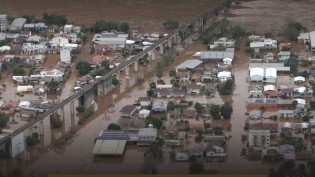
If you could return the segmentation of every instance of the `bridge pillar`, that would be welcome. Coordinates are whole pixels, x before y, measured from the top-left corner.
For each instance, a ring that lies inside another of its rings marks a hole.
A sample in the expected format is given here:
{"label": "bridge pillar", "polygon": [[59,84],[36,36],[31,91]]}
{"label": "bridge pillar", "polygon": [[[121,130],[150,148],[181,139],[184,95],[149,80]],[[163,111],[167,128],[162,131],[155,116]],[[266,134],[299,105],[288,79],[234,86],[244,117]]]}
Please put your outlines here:
{"label": "bridge pillar", "polygon": [[180,38],[179,34],[176,34],[174,37],[175,43],[178,44],[181,42],[181,38]]}
{"label": "bridge pillar", "polygon": [[171,48],[172,46],[172,38],[169,38],[167,41],[168,47]]}
{"label": "bridge pillar", "polygon": [[104,95],[108,94],[113,88],[112,81],[112,77],[109,78],[104,81]]}
{"label": "bridge pillar", "polygon": [[97,94],[100,96],[104,96],[104,82],[102,81],[98,83],[97,88]]}
{"label": "bridge pillar", "polygon": [[137,59],[134,63],[134,70],[137,71],[138,71],[138,67],[139,61]]}
{"label": "bridge pillar", "polygon": [[79,105],[84,106],[84,108],[88,108],[92,105],[94,104],[94,90],[93,88],[87,91],[80,97],[79,98]]}
{"label": "bridge pillar", "polygon": [[60,110],[61,110],[61,115],[60,113],[61,118],[63,121],[64,123],[65,121],[65,115],[64,106],[62,106]]}
{"label": "bridge pillar", "polygon": [[74,101],[71,101],[70,104],[70,114],[73,115],[75,114],[75,110]]}
{"label": "bridge pillar", "polygon": [[160,49],[160,53],[161,55],[164,54],[164,44],[163,43],[159,45]]}
{"label": "bridge pillar", "polygon": [[149,52],[151,56],[151,60],[155,60],[155,49],[153,49]]}
{"label": "bridge pillar", "polygon": [[119,70],[116,74],[116,79],[119,80],[120,80],[120,72]]}
{"label": "bridge pillar", "polygon": [[199,26],[200,24],[199,29],[202,30],[204,29],[204,18],[202,17],[200,18],[199,19]]}
{"label": "bridge pillar", "polygon": [[126,76],[129,76],[129,65],[127,65],[125,70],[126,72]]}
{"label": "bridge pillar", "polygon": [[54,113],[46,117],[42,120],[40,121],[39,125],[40,131],[40,135],[42,135],[44,148],[48,147],[51,144],[52,140],[51,142],[52,137],[51,130],[51,119],[50,121],[51,115],[52,117]]}

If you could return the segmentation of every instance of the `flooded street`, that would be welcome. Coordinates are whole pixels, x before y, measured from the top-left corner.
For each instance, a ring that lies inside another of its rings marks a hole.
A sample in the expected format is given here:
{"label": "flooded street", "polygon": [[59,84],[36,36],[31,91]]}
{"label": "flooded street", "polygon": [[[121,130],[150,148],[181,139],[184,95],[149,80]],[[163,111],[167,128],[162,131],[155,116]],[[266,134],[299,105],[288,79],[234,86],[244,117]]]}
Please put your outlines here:
{"label": "flooded street", "polygon": [[[100,159],[95,159],[92,153],[94,142],[100,130],[105,130],[110,123],[116,123],[120,117],[120,109],[128,104],[132,104],[141,96],[145,96],[149,83],[157,79],[154,73],[149,73],[154,70],[155,64],[159,61],[158,59],[152,63],[152,60],[148,66],[140,66],[138,72],[134,71],[133,66],[130,67],[130,74],[127,78],[124,72],[121,73],[121,79],[119,87],[106,96],[102,97],[95,97],[95,113],[88,119],[84,125],[78,125],[78,115],[71,116],[69,111],[65,113],[66,119],[64,124],[65,130],[61,128],[53,131],[53,136],[57,138],[63,135],[66,130],[74,130],[69,132],[74,132],[67,141],[64,141],[61,145],[52,147],[46,150],[37,151],[39,150],[30,149],[31,158],[31,163],[22,165],[28,175],[33,169],[41,176],[45,176],[49,174],[92,174],[107,173],[136,174],[141,173],[145,148],[140,148],[133,144],[128,144],[123,157],[104,157]],[[220,173],[227,173],[231,174],[236,173],[248,174],[259,173],[266,173],[269,169],[269,165],[264,164],[260,161],[254,162],[248,160],[240,156],[241,150],[246,145],[241,142],[241,135],[245,133],[243,128],[246,118],[246,100],[248,96],[248,84],[245,79],[248,75],[248,63],[249,57],[245,54],[241,53],[237,53],[237,58],[233,72],[235,76],[235,80],[236,88],[232,97],[234,111],[231,120],[232,128],[230,133],[231,137],[228,143],[228,156],[226,162],[222,163],[205,163],[206,170],[216,170]],[[172,162],[169,157],[170,148],[164,148],[164,158],[157,165],[158,173],[179,174],[187,174],[188,170],[189,162]],[[200,44],[196,44],[191,49],[184,52],[178,57],[174,66],[183,61],[190,58],[193,53],[201,50],[205,50],[207,46]],[[200,101],[210,99],[205,96],[187,96],[187,100]],[[139,77],[145,77],[144,83],[134,85]],[[168,76],[168,71],[165,71],[162,79],[167,82],[170,80]],[[69,81],[69,86],[64,87],[66,90],[72,87],[73,82]],[[62,93],[62,97],[70,93],[71,89]],[[215,99],[221,98],[217,93]],[[75,101],[75,107],[79,104]],[[71,80],[76,78],[69,78]],[[230,99],[225,97],[224,99]]]}

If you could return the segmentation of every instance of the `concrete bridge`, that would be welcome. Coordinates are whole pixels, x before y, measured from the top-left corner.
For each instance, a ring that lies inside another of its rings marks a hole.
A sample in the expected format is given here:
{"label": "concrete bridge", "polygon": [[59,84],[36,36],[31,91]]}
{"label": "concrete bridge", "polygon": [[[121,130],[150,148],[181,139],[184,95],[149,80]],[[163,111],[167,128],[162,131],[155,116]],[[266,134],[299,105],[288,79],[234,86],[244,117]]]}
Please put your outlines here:
{"label": "concrete bridge", "polygon": [[[173,43],[178,44],[181,40],[185,39],[195,32],[200,30],[204,30],[207,26],[207,21],[218,15],[220,11],[226,8],[231,4],[232,0],[223,0],[218,3],[202,14],[200,14],[192,19],[187,23],[175,30],[170,34],[162,38],[152,45],[129,60],[125,61],[101,78],[100,78],[84,87],[82,91],[75,93],[52,108],[21,127],[7,136],[0,139],[0,144],[5,150],[7,157],[15,157],[16,155],[24,150],[25,141],[25,137],[31,135],[35,132],[37,132],[43,140],[43,146],[46,147],[50,145],[52,141],[51,137],[51,119],[58,115],[60,116],[64,123],[67,122],[67,118],[74,116],[75,112],[75,103],[83,106],[86,108],[92,105],[94,102],[95,89],[98,95],[103,96],[109,93],[113,89],[112,82],[112,77],[120,78],[120,72],[125,71],[126,75],[129,75],[129,68],[133,65],[135,71],[138,71],[139,60],[147,55],[151,60],[155,60],[155,56],[158,51],[163,54],[166,46],[171,47]],[[67,108],[71,110],[64,110]],[[65,113],[70,114],[69,116]]]}

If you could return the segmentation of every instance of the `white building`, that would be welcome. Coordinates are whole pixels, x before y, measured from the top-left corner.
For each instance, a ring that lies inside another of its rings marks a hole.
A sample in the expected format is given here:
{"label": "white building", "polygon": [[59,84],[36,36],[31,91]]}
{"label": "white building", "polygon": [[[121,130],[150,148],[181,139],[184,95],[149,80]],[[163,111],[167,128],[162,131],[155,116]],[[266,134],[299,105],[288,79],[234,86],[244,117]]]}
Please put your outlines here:
{"label": "white building", "polygon": [[74,28],[74,25],[70,24],[66,24],[64,27],[64,33],[71,33],[73,28]]}
{"label": "white building", "polygon": [[264,87],[264,91],[275,91],[275,86],[273,85],[265,85]]}
{"label": "white building", "polygon": [[230,65],[231,67],[233,60],[234,59],[229,58],[225,58],[224,57],[223,62],[225,65]]}
{"label": "white building", "polygon": [[249,130],[249,134],[248,138],[249,146],[252,147],[269,147],[270,145],[270,130]]}
{"label": "white building", "polygon": [[72,53],[72,49],[70,48],[63,47],[60,51],[60,60],[61,62],[70,64],[71,63],[73,54]]}
{"label": "white building", "polygon": [[265,82],[270,83],[276,83],[277,77],[277,69],[273,68],[266,68],[265,71]]}
{"label": "white building", "polygon": [[5,14],[0,14],[0,32],[5,31],[7,30],[8,26],[7,15]]}
{"label": "white building", "polygon": [[310,127],[311,131],[311,134],[314,135],[315,133],[315,119],[310,119],[309,122]]}
{"label": "white building", "polygon": [[155,128],[150,127],[148,128],[141,128],[138,133],[138,140],[137,145],[149,145],[154,142],[156,141],[157,135],[157,129]]}
{"label": "white building", "polygon": [[9,30],[12,31],[20,31],[22,30],[25,23],[26,23],[26,19],[24,18],[18,18],[14,19],[14,20],[10,26]]}
{"label": "white building", "polygon": [[69,43],[69,39],[62,37],[55,37],[49,42],[52,44],[54,44],[60,47],[63,47],[64,45]]}
{"label": "white building", "polygon": [[263,81],[264,77],[264,69],[259,67],[254,67],[256,68],[251,68],[250,71],[250,80],[252,81],[259,82]]}
{"label": "white building", "polygon": [[194,59],[190,59],[192,60],[187,60],[185,61],[179,65],[175,67],[177,73],[179,70],[194,69],[201,64],[202,64],[202,61],[200,60]]}
{"label": "white building", "polygon": [[229,78],[230,80],[232,76],[231,72],[225,71],[221,71],[223,72],[219,72],[217,75],[218,78],[220,82],[226,82]]}
{"label": "white building", "polygon": [[310,32],[310,36],[311,48],[311,52],[315,52],[315,31],[311,31],[313,32]]}

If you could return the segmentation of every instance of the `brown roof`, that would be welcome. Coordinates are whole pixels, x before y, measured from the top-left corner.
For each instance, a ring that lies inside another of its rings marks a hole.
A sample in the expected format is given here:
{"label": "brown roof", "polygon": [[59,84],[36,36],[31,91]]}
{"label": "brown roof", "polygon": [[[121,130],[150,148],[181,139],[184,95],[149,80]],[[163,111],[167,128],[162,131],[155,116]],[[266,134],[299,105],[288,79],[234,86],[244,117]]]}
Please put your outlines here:
{"label": "brown roof", "polygon": [[190,75],[190,72],[188,71],[181,71],[176,74],[178,78],[179,77],[186,77]]}
{"label": "brown roof", "polygon": [[206,151],[208,152],[211,151],[215,151],[214,146],[219,146],[217,147],[226,148],[224,146],[224,142],[222,141],[212,141],[208,143],[206,147]]}
{"label": "brown roof", "polygon": [[185,117],[194,117],[196,113],[197,112],[193,109],[188,109],[186,110],[185,110],[183,114],[184,114]]}
{"label": "brown roof", "polygon": [[253,130],[270,130],[270,133],[278,133],[278,124],[276,123],[258,123],[254,124],[251,124],[250,128],[248,129]]}
{"label": "brown roof", "polygon": [[151,98],[149,97],[139,97],[139,101],[151,101]]}
{"label": "brown roof", "polygon": [[201,89],[202,86],[198,85],[194,83],[190,83],[192,84],[187,84],[186,87],[186,89]]}
{"label": "brown roof", "polygon": [[278,97],[279,96],[278,92],[274,91],[266,91],[265,90],[264,95],[269,96]]}
{"label": "brown roof", "polygon": [[201,123],[196,123],[194,124],[190,123],[190,127],[192,131],[193,130],[203,129],[203,124]]}
{"label": "brown roof", "polygon": [[9,102],[5,102],[2,106],[2,108],[7,109],[12,108],[16,108],[18,104],[17,102],[10,100]]}
{"label": "brown roof", "polygon": [[133,112],[135,110],[136,106],[137,105],[129,105],[125,106],[119,111],[125,114],[129,114]]}

